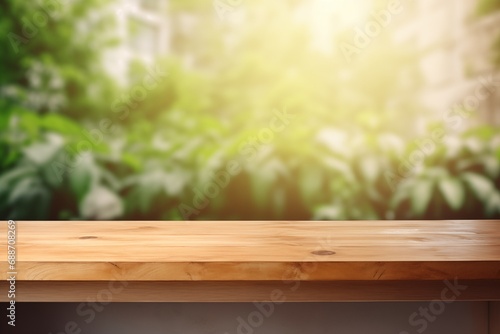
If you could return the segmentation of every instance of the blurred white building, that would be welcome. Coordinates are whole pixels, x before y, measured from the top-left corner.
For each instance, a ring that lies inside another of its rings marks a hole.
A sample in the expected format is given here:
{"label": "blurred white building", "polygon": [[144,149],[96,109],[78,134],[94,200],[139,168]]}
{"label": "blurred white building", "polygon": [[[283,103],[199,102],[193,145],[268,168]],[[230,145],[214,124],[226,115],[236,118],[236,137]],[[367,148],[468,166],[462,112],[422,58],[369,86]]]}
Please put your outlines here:
{"label": "blurred white building", "polygon": [[[478,110],[480,122],[500,125],[500,73],[493,63],[493,44],[500,35],[500,11],[479,17],[475,12],[479,0],[448,0],[444,1],[428,0],[403,0],[395,2],[402,8],[400,13],[392,15],[386,29],[402,47],[409,45],[416,48],[419,65],[423,79],[422,90],[415,92],[417,99],[438,118],[458,103],[463,103],[466,98],[473,94],[477,87],[488,81],[491,94],[487,98],[481,99]],[[336,1],[316,0],[304,4],[300,11],[301,15],[313,18],[312,26],[320,48],[328,52],[332,50],[331,39],[333,31],[340,28],[364,27],[367,21],[374,20],[366,0],[342,0]],[[392,1],[381,1],[381,8],[386,11]],[[468,123],[472,125],[474,121],[471,117]],[[493,90],[498,87],[498,91]]]}
{"label": "blurred white building", "polygon": [[[409,42],[418,48],[420,60],[420,67],[425,81],[420,96],[423,104],[440,115],[448,110],[457,103],[461,103],[486,81],[490,81],[491,94],[486,98],[480,100],[479,111],[481,121],[494,124],[500,124],[500,89],[494,90],[495,81],[500,85],[500,76],[492,61],[493,55],[493,43],[500,35],[500,12],[493,13],[487,16],[479,17],[475,14],[478,1],[462,0],[437,1],[433,0],[403,1],[404,9],[395,22],[394,30],[396,38],[402,42]],[[491,82],[492,75],[495,79]]]}
{"label": "blurred white building", "polygon": [[[402,44],[409,43],[417,48],[420,69],[424,80],[421,91],[415,92],[422,104],[431,110],[438,117],[469,96],[485,79],[490,80],[491,74],[495,75],[496,82],[500,82],[500,77],[492,62],[492,46],[494,41],[500,34],[500,11],[480,18],[475,15],[477,0],[452,0],[446,1],[424,0],[400,1],[403,11],[392,18],[388,28]],[[110,53],[106,65],[122,82],[126,83],[129,77],[128,70],[131,61],[137,58],[150,65],[157,56],[171,53],[172,28],[176,29],[177,33],[192,34],[196,33],[196,18],[185,13],[175,18],[168,13],[168,0],[118,0],[113,8],[118,20],[119,34],[124,43]],[[333,2],[326,0],[317,0],[303,3],[295,14],[299,19],[303,16],[312,20],[311,27],[317,38],[313,41],[318,47],[327,51],[332,48],[331,41],[331,34],[334,30],[347,26],[359,26],[366,17],[365,9],[367,0],[341,0]],[[500,125],[500,89],[481,101],[479,111],[482,121]],[[235,19],[244,17],[244,5],[237,7],[233,15]],[[179,51],[183,58],[189,63],[189,56]],[[209,13],[217,18],[216,13]]]}
{"label": "blurred white building", "polygon": [[130,63],[134,60],[139,60],[148,65],[152,64],[156,57],[170,53],[169,52],[171,34],[168,16],[168,0],[117,0],[113,5],[111,9],[116,16],[118,29],[118,36],[122,42],[119,46],[108,53],[105,58],[106,68],[124,84],[130,79],[129,74],[129,69]]}

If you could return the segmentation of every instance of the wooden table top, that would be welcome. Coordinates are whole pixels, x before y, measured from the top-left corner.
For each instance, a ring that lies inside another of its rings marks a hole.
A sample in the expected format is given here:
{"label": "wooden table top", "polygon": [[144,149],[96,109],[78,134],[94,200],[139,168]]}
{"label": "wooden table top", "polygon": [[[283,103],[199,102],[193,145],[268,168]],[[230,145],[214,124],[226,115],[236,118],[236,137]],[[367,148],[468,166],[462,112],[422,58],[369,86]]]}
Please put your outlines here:
{"label": "wooden table top", "polygon": [[[103,281],[115,279],[118,275],[130,281],[263,281],[286,280],[315,281],[378,281],[441,280],[454,278],[500,280],[500,220],[471,221],[202,221],[18,221],[16,225],[17,281]],[[0,259],[0,279],[5,280],[9,271],[7,261],[7,222],[3,220],[0,224]]]}

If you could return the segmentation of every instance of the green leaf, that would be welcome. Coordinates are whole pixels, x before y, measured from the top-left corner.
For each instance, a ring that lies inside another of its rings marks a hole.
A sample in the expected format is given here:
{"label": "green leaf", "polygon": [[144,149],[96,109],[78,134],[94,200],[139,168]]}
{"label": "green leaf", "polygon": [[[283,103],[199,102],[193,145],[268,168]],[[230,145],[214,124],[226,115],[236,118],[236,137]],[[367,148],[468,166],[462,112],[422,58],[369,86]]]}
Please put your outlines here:
{"label": "green leaf", "polygon": [[390,203],[389,202],[391,208],[395,209],[396,208],[405,200],[409,197],[409,194],[406,192],[398,190],[396,190],[395,195],[391,198]]}
{"label": "green leaf", "polygon": [[62,147],[64,142],[62,138],[55,134],[47,134],[47,141],[35,143],[23,149],[23,152],[27,158],[33,162],[38,165],[42,165],[46,164],[54,159],[55,155],[60,151]]}
{"label": "green leaf", "polygon": [[477,138],[468,138],[464,140],[464,146],[468,148],[472,153],[477,154],[481,153],[482,149],[483,151],[485,147],[485,142],[480,140]]}
{"label": "green leaf", "polygon": [[331,157],[325,157],[324,160],[323,160],[326,166],[341,174],[344,178],[345,179],[349,181],[355,181],[355,177],[349,165],[349,164],[342,160]]}
{"label": "green leaf", "polygon": [[21,115],[20,122],[19,122],[22,129],[26,131],[30,136],[31,137],[35,137],[38,135],[39,131],[39,116],[34,113],[30,111],[26,112],[23,112]]}
{"label": "green leaf", "polygon": [[463,174],[462,179],[467,183],[478,199],[483,200],[481,201],[486,201],[495,188],[493,183],[485,177],[476,173],[468,172]]}
{"label": "green leaf", "polygon": [[103,168],[99,168],[98,166],[95,166],[95,170],[94,177],[97,181],[98,178],[103,184],[108,185],[110,189],[114,191],[118,191],[122,186],[119,180],[116,175],[115,175],[111,172]]}
{"label": "green leaf", "polygon": [[299,179],[299,185],[302,197],[304,200],[309,201],[312,199],[317,198],[321,189],[323,182],[322,173],[321,175],[321,170],[314,168],[308,168],[310,169],[304,168],[306,169],[302,169],[301,175]]}
{"label": "green leaf", "polygon": [[85,196],[80,205],[80,213],[82,217],[102,220],[113,219],[123,215],[123,204],[120,198],[113,192],[107,188],[102,186],[94,186]]}
{"label": "green leaf", "polygon": [[33,175],[37,170],[31,166],[20,166],[7,172],[0,176],[0,193],[4,192],[9,191],[12,186],[12,183],[19,179],[24,177],[28,177],[28,175]]}
{"label": "green leaf", "polygon": [[456,179],[450,178],[446,178],[439,180],[438,186],[443,196],[448,204],[452,209],[457,210],[463,205],[465,197],[465,193],[464,188],[460,181]]}
{"label": "green leaf", "polygon": [[404,201],[410,198],[413,184],[412,180],[407,180],[403,182],[395,189],[394,197],[393,195],[389,203],[391,208],[395,209],[396,208]]}
{"label": "green leaf", "polygon": [[155,196],[159,193],[159,189],[149,189],[143,185],[139,186],[133,191],[135,196],[139,196],[137,198],[137,205],[141,213],[146,213],[149,209],[153,203]]}
{"label": "green leaf", "polygon": [[449,173],[445,168],[441,167],[430,167],[425,170],[424,169],[424,174],[428,176],[428,177],[437,181],[442,179],[448,177]]}
{"label": "green leaf", "polygon": [[367,205],[363,207],[360,215],[357,219],[376,220],[380,219],[379,215],[377,213],[371,205]]}
{"label": "green leaf", "polygon": [[432,180],[426,179],[419,179],[415,184],[412,190],[411,195],[411,199],[412,211],[416,216],[420,216],[424,214],[427,210],[430,201],[432,197],[433,186],[434,184]]}
{"label": "green leaf", "polygon": [[378,160],[374,157],[366,157],[361,161],[361,165],[360,167],[362,172],[365,179],[370,182],[374,182],[376,179],[379,173],[379,164]]}
{"label": "green leaf", "polygon": [[35,192],[37,188],[40,188],[41,184],[39,180],[35,177],[28,177],[22,179],[15,184],[10,194],[9,193],[8,203],[11,204],[18,202],[21,198],[26,197],[30,197]]}
{"label": "green leaf", "polygon": [[13,110],[12,109],[8,109],[6,110],[2,110],[2,112],[0,114],[0,128],[2,131],[2,132],[7,130],[9,126],[12,114],[13,114]]}
{"label": "green leaf", "polygon": [[348,145],[346,145],[348,139],[347,134],[339,130],[333,129],[324,129],[317,135],[317,140],[328,148],[334,154],[347,157],[352,153]]}
{"label": "green leaf", "polygon": [[490,196],[486,204],[486,215],[491,217],[495,215],[496,213],[500,213],[500,194],[499,192],[495,192],[494,194]]}
{"label": "green leaf", "polygon": [[271,186],[272,180],[268,177],[264,177],[264,175],[255,175],[251,174],[250,177],[250,181],[251,191],[253,198],[253,202],[261,209],[265,208],[268,203],[271,190]]}
{"label": "green leaf", "polygon": [[[464,134],[464,137],[476,137],[486,142],[490,140],[496,133],[496,129],[493,127],[489,125],[485,125],[481,126],[478,126],[466,131]],[[496,1],[498,0],[493,0]]]}
{"label": "green leaf", "polygon": [[332,205],[328,205],[317,208],[314,212],[313,220],[337,220],[345,218],[344,210],[340,205],[336,204],[330,204]]}
{"label": "green leaf", "polygon": [[93,182],[92,170],[79,164],[69,173],[69,183],[72,191],[76,196],[79,203],[90,189]]}
{"label": "green leaf", "polygon": [[496,0],[480,0],[476,6],[476,14],[480,16],[492,13],[492,12],[500,10],[500,3]]}
{"label": "green leaf", "polygon": [[484,157],[483,161],[486,171],[491,178],[495,178],[499,176],[500,172],[500,159],[498,159],[493,156],[487,156],[485,157]]}
{"label": "green leaf", "polygon": [[70,173],[70,185],[75,193],[79,193],[81,190],[84,195],[86,192],[84,189],[92,188],[102,181],[103,177],[102,173],[104,170],[96,162],[94,156],[90,155],[83,155],[78,157],[73,168]]}
{"label": "green leaf", "polygon": [[2,154],[5,158],[0,161],[2,165],[0,166],[5,167],[6,167],[16,162],[20,156],[20,155],[19,151],[9,150],[8,149],[6,154],[2,150],[1,156]]}
{"label": "green leaf", "polygon": [[49,186],[49,188],[55,189],[60,187],[62,184],[62,177],[57,174],[55,170],[55,168],[53,164],[48,164],[41,166],[39,169],[39,173],[43,179],[45,183]]}
{"label": "green leaf", "polygon": [[64,134],[75,135],[81,135],[82,128],[75,122],[70,119],[63,116],[56,114],[52,113],[43,117],[41,121],[41,125],[48,130],[52,130],[58,133]]}
{"label": "green leaf", "polygon": [[133,187],[128,197],[127,203],[130,209],[138,208],[140,212],[145,213],[149,210],[155,199],[163,193],[164,189],[164,170],[156,169],[144,173],[136,178],[131,179],[132,185]]}
{"label": "green leaf", "polygon": [[140,159],[135,155],[128,153],[124,152],[121,157],[122,162],[133,169],[135,172],[140,171],[142,167],[142,163]]}
{"label": "green leaf", "polygon": [[[37,220],[46,219],[50,206],[52,195],[46,187],[43,187],[39,181],[35,179],[28,192],[24,191],[20,192],[17,198],[13,203],[13,207],[9,216],[15,219],[33,219]],[[29,211],[25,209],[29,207]]]}
{"label": "green leaf", "polygon": [[164,173],[163,177],[164,181],[164,189],[165,193],[171,196],[177,196],[181,194],[185,187],[188,181],[188,175],[186,171],[179,169]]}

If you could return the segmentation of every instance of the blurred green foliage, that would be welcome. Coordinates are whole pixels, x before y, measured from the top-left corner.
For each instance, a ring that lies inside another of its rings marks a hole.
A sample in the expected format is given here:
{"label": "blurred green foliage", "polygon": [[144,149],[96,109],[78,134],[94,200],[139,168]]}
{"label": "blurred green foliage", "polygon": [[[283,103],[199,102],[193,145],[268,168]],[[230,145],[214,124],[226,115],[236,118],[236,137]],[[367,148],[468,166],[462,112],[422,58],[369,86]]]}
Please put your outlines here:
{"label": "blurred green foliage", "polygon": [[[318,52],[307,46],[310,37],[302,26],[294,24],[283,9],[293,5],[293,1],[259,11],[246,2],[248,18],[244,25],[221,24],[211,7],[199,1],[173,1],[170,17],[175,26],[186,12],[198,16],[192,30],[173,29],[171,56],[157,60],[155,69],[138,61],[131,64],[132,82],[127,86],[119,85],[105,72],[101,56],[118,41],[113,34],[113,17],[106,9],[107,1],[66,2],[34,35],[14,48],[8,36],[23,34],[23,18],[28,18],[52,1],[41,1],[35,5],[16,0],[9,0],[1,14],[0,38],[7,51],[0,54],[0,215],[10,219],[416,219],[500,218],[500,136],[497,128],[482,126],[464,132],[448,131],[429,151],[422,151],[416,143],[427,135],[415,133],[414,121],[426,115],[409,93],[421,84],[411,48],[396,47],[388,36],[382,35],[352,62]],[[415,152],[421,152],[422,160],[401,172],[406,160]],[[133,97],[146,79],[154,80],[153,88],[144,89],[145,99]],[[230,43],[225,42],[234,34],[239,36]]]}
{"label": "blurred green foliage", "polygon": [[500,10],[500,1],[496,0],[479,0],[477,5],[476,12],[479,15],[484,15],[489,14],[494,11]]}

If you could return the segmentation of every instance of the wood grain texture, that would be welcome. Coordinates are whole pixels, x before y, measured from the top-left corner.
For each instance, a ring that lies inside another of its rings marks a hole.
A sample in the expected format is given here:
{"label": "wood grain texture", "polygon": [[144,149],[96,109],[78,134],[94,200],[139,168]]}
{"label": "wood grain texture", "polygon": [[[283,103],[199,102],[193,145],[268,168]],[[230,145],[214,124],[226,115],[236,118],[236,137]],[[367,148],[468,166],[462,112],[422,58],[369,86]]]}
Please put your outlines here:
{"label": "wood grain texture", "polygon": [[[270,300],[272,291],[279,291],[286,295],[286,301],[351,301],[426,300],[439,299],[446,280],[467,282],[467,289],[457,300],[500,300],[500,221],[358,221],[336,222],[245,222],[238,221],[206,222],[26,222],[17,222],[17,278],[16,301],[80,301],[112,295],[112,301],[239,301]],[[1,261],[0,269],[2,281],[7,277],[7,222],[1,222],[0,229],[2,236],[0,250]],[[0,286],[7,286],[5,280]]]}
{"label": "wood grain texture", "polygon": [[[307,221],[282,222],[276,221],[205,221],[201,222],[185,221],[146,222],[134,221],[48,221],[17,221],[17,280],[38,281],[107,281],[119,278],[131,281],[261,281],[284,280],[321,281],[349,280],[362,281],[388,280],[392,281],[462,279],[500,280],[500,221],[361,221],[329,222]],[[1,238],[0,243],[0,277],[3,281],[7,276],[6,232],[7,225],[4,220],[0,225]]]}

